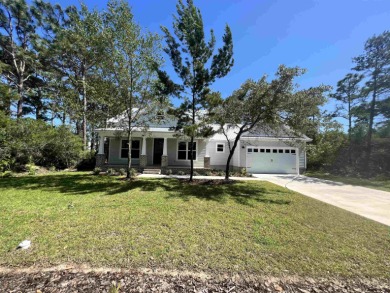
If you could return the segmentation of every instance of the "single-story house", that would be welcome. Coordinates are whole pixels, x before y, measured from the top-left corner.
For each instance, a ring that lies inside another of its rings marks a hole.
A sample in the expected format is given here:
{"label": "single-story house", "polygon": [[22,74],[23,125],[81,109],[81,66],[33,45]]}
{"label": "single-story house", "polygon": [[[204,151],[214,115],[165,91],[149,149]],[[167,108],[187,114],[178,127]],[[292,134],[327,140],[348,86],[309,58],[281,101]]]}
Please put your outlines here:
{"label": "single-story house", "polygon": [[[263,126],[244,134],[240,139],[231,162],[231,170],[240,170],[244,168],[250,173],[298,174],[306,168],[306,143],[312,140],[305,136],[298,137],[286,128],[277,132],[269,130],[265,131]],[[190,139],[178,133],[175,129],[177,123],[175,119],[162,119],[158,121],[149,123],[147,128],[141,127],[133,129],[131,150],[132,166],[141,170],[157,169],[163,173],[167,170],[184,170],[190,168]],[[96,130],[99,136],[99,147],[96,166],[104,168],[124,168],[127,163],[128,141],[126,137],[126,133],[120,125],[120,119],[114,118],[109,120],[107,127]],[[212,169],[224,170],[229,153],[227,138],[224,134],[218,132],[207,138],[196,138],[193,147],[194,167],[198,171]],[[235,133],[233,128],[229,128],[226,132],[229,140],[233,143]],[[218,125],[212,125],[214,129],[218,129]]]}

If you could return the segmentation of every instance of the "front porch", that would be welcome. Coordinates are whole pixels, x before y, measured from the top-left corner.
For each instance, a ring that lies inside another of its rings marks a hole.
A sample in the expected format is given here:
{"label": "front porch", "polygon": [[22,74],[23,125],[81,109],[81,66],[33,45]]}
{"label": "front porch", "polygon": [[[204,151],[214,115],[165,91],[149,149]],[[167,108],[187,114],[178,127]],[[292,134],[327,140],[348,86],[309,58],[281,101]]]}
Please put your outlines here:
{"label": "front porch", "polygon": [[[132,166],[142,172],[145,169],[175,170],[180,169],[184,170],[190,168],[190,157],[191,159],[190,142],[185,138],[181,138],[173,137],[173,133],[155,133],[134,133],[132,139],[131,148]],[[96,159],[96,166],[104,169],[113,168],[115,169],[126,168],[127,164],[127,158],[129,150],[129,145],[128,141],[125,137],[107,133],[99,133],[99,150]],[[196,139],[194,143],[194,148],[193,152],[194,160],[194,168],[198,170],[210,168],[210,159],[207,153],[206,140],[202,139]]]}

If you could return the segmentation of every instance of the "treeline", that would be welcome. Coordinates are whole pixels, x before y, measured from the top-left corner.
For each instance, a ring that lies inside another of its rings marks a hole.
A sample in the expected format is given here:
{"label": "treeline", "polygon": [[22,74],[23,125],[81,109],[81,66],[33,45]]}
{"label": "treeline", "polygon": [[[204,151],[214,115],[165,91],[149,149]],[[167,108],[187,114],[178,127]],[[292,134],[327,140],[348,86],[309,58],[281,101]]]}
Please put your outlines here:
{"label": "treeline", "polygon": [[[0,0],[0,155],[1,169],[8,169],[28,163],[65,168],[73,165],[98,147],[95,129],[106,126],[109,118],[122,115],[124,132],[130,143],[134,128],[147,127],[149,114],[169,108],[172,95],[183,101],[177,109],[170,107],[169,114],[178,117],[177,129],[192,139],[211,135],[210,122],[221,124],[222,133],[225,126],[234,125],[246,132],[256,125],[287,125],[296,132],[314,139],[308,150],[310,168],[323,168],[343,172],[356,170],[367,175],[389,171],[389,166],[383,162],[390,150],[384,140],[389,137],[390,100],[389,95],[390,33],[386,32],[367,41],[362,55],[354,58],[353,71],[340,81],[332,94],[329,86],[320,86],[298,91],[293,79],[304,73],[303,69],[280,66],[274,81],[269,81],[264,77],[257,81],[248,80],[229,97],[224,98],[210,88],[214,81],[227,75],[233,66],[233,38],[230,28],[226,25],[220,48],[216,48],[216,39],[212,30],[206,37],[200,12],[191,0],[177,2],[177,13],[171,29],[162,26],[163,36],[142,29],[135,20],[128,2],[110,0],[103,11],[90,10],[86,5],[63,7],[38,0],[28,3],[24,0]],[[324,112],[320,109],[331,97],[339,102],[334,112]],[[171,76],[161,69],[164,62],[170,62],[177,75]],[[344,133],[342,125],[335,121],[336,116],[346,118],[348,122],[348,134]],[[129,150],[127,171],[130,177],[131,154]],[[236,148],[228,142],[230,153]]]}
{"label": "treeline", "polygon": [[[372,176],[380,174],[384,175],[390,173],[390,44],[390,32],[386,31],[368,39],[364,45],[364,49],[361,55],[353,58],[353,66],[350,73],[340,80],[330,97],[336,101],[336,108],[333,113],[329,113],[333,118],[337,117],[345,119],[347,127],[347,136],[343,132],[331,130],[326,128],[321,130],[318,135],[314,135],[314,145],[309,162],[316,168],[324,168],[330,171],[354,175]],[[324,156],[322,150],[330,152],[329,156]]]}

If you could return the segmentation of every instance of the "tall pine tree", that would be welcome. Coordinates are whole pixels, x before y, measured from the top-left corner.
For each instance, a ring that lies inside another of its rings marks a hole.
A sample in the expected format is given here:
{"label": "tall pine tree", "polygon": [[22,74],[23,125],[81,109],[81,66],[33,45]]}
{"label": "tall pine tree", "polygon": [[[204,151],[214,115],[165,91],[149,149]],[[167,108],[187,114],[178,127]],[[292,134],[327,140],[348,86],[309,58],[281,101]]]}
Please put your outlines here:
{"label": "tall pine tree", "polygon": [[226,25],[223,37],[223,46],[214,54],[216,40],[212,29],[210,32],[210,39],[207,41],[205,36],[202,16],[200,11],[194,4],[192,0],[188,0],[184,3],[179,0],[177,6],[177,16],[174,16],[173,29],[176,39],[166,27],[162,27],[167,45],[165,51],[169,56],[175,71],[182,83],[172,87],[173,83],[171,79],[167,79],[167,73],[160,72],[161,82],[166,84],[166,88],[170,88],[175,89],[175,94],[184,101],[175,113],[179,119],[178,128],[183,129],[183,134],[190,138],[189,145],[189,157],[191,166],[190,181],[192,181],[194,162],[194,141],[196,137],[204,137],[211,134],[211,130],[207,125],[208,111],[210,107],[214,105],[216,95],[210,93],[210,86],[217,78],[221,78],[227,75],[234,63],[233,56],[233,47],[232,34],[229,26]]}

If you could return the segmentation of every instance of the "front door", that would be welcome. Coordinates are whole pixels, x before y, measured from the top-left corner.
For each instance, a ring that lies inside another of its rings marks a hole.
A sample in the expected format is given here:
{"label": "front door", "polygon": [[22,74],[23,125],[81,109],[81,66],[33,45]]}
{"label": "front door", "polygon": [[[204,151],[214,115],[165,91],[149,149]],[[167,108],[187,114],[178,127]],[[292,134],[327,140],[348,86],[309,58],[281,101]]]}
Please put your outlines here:
{"label": "front door", "polygon": [[159,138],[155,138],[154,141],[154,145],[153,160],[153,164],[156,165],[161,165],[161,158],[163,154],[163,151],[164,139]]}

